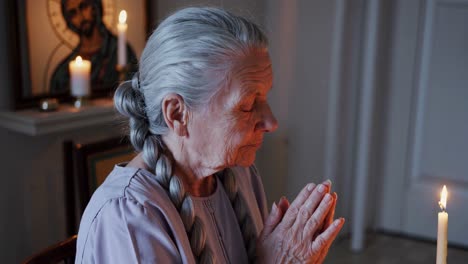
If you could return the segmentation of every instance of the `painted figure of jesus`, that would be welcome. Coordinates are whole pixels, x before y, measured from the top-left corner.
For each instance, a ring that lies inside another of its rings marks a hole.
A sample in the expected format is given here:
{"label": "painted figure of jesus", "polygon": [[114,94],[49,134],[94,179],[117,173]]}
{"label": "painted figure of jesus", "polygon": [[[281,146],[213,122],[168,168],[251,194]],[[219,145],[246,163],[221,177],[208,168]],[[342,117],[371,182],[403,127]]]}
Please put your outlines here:
{"label": "painted figure of jesus", "polygon": [[[79,35],[80,40],[78,44],[65,59],[60,62],[54,71],[50,83],[50,92],[55,95],[69,93],[69,84],[70,76],[68,67],[69,63],[79,55],[84,59],[91,61],[91,80],[92,92],[103,91],[110,91],[118,85],[119,78],[119,74],[116,69],[117,61],[117,39],[105,25],[102,20],[103,16],[103,9],[101,0],[61,0],[61,6],[62,14],[66,22],[68,28]],[[137,70],[137,59],[135,53],[131,47],[127,43],[127,61],[129,66],[128,75],[130,75]]]}

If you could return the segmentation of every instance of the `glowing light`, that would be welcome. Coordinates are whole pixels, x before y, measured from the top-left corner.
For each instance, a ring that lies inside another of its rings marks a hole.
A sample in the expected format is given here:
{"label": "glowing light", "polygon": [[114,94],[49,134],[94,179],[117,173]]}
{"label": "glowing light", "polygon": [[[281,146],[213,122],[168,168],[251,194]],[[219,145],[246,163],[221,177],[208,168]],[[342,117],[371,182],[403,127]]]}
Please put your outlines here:
{"label": "glowing light", "polygon": [[122,24],[126,23],[127,17],[127,12],[125,10],[121,10],[123,11],[120,11],[119,18],[119,23]]}
{"label": "glowing light", "polygon": [[76,59],[76,65],[79,66],[83,65],[83,61],[81,56],[77,56]]}
{"label": "glowing light", "polygon": [[448,194],[446,186],[444,185],[442,190],[441,192],[441,196],[439,204],[442,210],[445,210],[447,202],[447,198]]}

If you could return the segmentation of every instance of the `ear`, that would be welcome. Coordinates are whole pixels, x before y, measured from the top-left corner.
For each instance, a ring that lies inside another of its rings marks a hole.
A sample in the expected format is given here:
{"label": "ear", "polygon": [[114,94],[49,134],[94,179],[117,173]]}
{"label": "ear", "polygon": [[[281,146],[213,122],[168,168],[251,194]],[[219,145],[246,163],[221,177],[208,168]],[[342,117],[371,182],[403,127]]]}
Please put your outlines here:
{"label": "ear", "polygon": [[188,110],[186,106],[182,97],[177,94],[172,93],[165,96],[162,103],[162,109],[165,121],[169,129],[173,131],[177,135],[183,137],[188,135],[187,122],[188,124]]}

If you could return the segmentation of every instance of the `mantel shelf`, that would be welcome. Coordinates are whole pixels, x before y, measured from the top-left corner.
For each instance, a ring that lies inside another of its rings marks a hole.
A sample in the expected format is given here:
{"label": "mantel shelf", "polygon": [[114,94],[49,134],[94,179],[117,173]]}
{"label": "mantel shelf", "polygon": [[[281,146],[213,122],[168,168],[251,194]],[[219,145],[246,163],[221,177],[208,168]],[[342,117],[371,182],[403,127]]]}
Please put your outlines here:
{"label": "mantel shelf", "polygon": [[112,99],[99,99],[93,101],[88,105],[78,109],[70,105],[60,105],[59,110],[54,112],[42,112],[38,110],[24,110],[13,112],[0,112],[0,127],[7,128],[17,132],[32,136],[37,136],[76,129],[89,126],[106,124],[114,121],[116,116]]}

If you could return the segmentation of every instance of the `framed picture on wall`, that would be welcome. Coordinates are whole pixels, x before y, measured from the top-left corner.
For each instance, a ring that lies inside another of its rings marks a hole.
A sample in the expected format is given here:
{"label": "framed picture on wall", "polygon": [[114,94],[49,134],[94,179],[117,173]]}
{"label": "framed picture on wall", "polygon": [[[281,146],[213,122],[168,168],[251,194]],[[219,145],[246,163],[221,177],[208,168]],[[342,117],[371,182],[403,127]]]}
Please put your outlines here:
{"label": "framed picture on wall", "polygon": [[137,154],[131,145],[127,137],[116,137],[93,142],[76,142],[69,140],[65,141],[63,145],[64,156],[65,186],[65,190],[67,221],[67,231],[70,236],[74,234],[78,231],[78,223],[93,193],[104,181],[116,164],[132,160]]}
{"label": "framed picture on wall", "polygon": [[[43,98],[57,98],[61,101],[71,101],[69,64],[79,56],[91,62],[90,78],[91,84],[90,98],[103,97],[110,97],[117,86],[122,76],[122,71],[117,69],[119,24],[126,24],[125,35],[126,44],[120,47],[125,49],[125,79],[131,78],[132,74],[137,70],[137,63],[145,44],[148,33],[149,10],[147,0],[15,0],[8,3],[12,14],[10,18],[13,56],[12,63],[15,70],[15,109],[36,106],[39,100]],[[126,10],[126,17],[125,22],[119,22],[119,15],[122,10]]]}

